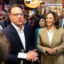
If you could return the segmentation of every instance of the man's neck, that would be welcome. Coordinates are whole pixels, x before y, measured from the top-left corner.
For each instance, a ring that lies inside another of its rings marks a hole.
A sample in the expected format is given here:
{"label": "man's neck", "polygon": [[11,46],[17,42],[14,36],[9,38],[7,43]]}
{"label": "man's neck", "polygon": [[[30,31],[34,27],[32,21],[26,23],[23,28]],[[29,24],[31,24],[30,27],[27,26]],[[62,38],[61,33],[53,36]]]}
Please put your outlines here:
{"label": "man's neck", "polygon": [[17,29],[19,28],[21,30],[23,26],[24,25],[15,25],[14,23],[10,23]]}
{"label": "man's neck", "polygon": [[22,29],[22,25],[17,26],[19,25],[15,25],[21,30]]}

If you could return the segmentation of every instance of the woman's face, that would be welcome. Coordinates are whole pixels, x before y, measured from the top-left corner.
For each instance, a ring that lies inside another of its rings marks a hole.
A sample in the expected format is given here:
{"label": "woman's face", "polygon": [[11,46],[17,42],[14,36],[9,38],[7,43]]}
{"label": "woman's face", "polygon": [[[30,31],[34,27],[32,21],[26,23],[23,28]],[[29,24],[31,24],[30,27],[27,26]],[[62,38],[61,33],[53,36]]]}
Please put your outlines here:
{"label": "woman's face", "polygon": [[42,27],[46,26],[45,25],[45,21],[42,17],[39,22],[39,26]]}
{"label": "woman's face", "polygon": [[51,13],[49,13],[46,17],[46,22],[47,26],[53,26],[55,21],[54,18],[53,14]]}

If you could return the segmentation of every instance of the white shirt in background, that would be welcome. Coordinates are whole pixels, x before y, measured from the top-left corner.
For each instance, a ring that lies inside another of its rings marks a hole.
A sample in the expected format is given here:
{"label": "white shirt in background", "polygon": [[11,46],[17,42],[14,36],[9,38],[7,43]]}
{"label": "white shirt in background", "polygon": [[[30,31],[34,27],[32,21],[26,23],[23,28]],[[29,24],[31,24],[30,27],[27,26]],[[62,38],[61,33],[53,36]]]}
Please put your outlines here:
{"label": "white shirt in background", "polygon": [[64,28],[63,26],[64,24],[64,19],[63,17],[62,28]]}

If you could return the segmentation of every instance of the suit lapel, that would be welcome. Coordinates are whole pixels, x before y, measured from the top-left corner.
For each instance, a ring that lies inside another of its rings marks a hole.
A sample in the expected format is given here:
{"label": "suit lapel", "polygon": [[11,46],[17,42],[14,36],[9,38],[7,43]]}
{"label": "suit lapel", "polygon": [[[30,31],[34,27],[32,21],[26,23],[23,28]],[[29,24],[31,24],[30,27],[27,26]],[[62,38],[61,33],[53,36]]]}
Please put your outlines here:
{"label": "suit lapel", "polygon": [[54,31],[51,43],[50,43],[47,31],[47,29],[46,27],[44,34],[45,32],[45,36],[47,44],[48,45],[51,47],[53,47],[55,44],[55,42],[54,42],[56,38],[57,32],[55,28],[54,27]]}
{"label": "suit lapel", "polygon": [[54,40],[55,41],[57,33],[59,33],[55,30],[57,29],[54,29],[54,32],[51,44],[51,45],[53,48],[55,44]]}
{"label": "suit lapel", "polygon": [[32,30],[28,28],[31,27],[27,24],[24,25],[24,29],[25,41],[26,51],[28,51],[32,49],[31,41],[30,38],[31,40],[31,35],[30,30]]}
{"label": "suit lapel", "polygon": [[17,32],[13,26],[11,25],[10,29],[12,30],[10,30],[11,34],[15,34],[12,36],[16,38],[13,39],[16,39],[15,42],[16,40],[15,45],[16,43],[19,47],[20,48],[24,49],[24,48],[21,41]]}
{"label": "suit lapel", "polygon": [[25,42],[25,51],[26,49],[26,27],[24,25],[24,30]]}
{"label": "suit lapel", "polygon": [[51,46],[50,42],[48,37],[47,28],[45,28],[45,33],[44,31],[45,35],[44,33],[44,38],[46,38],[46,44],[49,46]]}

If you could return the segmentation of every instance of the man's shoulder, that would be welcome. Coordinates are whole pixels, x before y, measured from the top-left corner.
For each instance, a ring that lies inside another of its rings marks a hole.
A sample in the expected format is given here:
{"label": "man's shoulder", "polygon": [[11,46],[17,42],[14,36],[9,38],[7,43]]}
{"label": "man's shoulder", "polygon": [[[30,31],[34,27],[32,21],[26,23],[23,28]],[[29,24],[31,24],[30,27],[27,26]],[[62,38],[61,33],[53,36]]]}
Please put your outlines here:
{"label": "man's shoulder", "polygon": [[6,30],[10,28],[12,26],[9,25],[2,30]]}
{"label": "man's shoulder", "polygon": [[13,30],[13,26],[11,24],[9,25],[2,30],[3,32],[7,32],[7,33]]}
{"label": "man's shoulder", "polygon": [[2,28],[5,28],[5,23],[4,22],[0,22],[0,26],[2,26]]}
{"label": "man's shoulder", "polygon": [[10,25],[6,27],[1,31],[8,37],[12,37],[12,34],[13,36],[16,32],[14,28]]}

